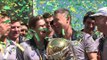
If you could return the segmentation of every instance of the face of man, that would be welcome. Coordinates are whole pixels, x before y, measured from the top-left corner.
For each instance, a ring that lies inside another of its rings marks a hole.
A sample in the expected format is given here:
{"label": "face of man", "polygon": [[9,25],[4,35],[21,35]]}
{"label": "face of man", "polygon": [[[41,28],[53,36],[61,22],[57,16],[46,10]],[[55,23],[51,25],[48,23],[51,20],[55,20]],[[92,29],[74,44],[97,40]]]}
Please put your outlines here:
{"label": "face of man", "polygon": [[99,31],[104,33],[105,29],[106,31],[107,23],[107,17],[103,16],[98,16],[96,17],[95,18],[96,26],[97,26]]}
{"label": "face of man", "polygon": [[10,27],[10,25],[8,21],[10,21],[10,18],[6,17],[2,17],[4,18],[0,18],[0,35],[2,36],[3,35],[7,35]]}
{"label": "face of man", "polygon": [[54,29],[56,33],[61,34],[62,27],[64,30],[65,25],[67,25],[67,18],[65,13],[57,13],[54,18],[53,26],[53,30]]}
{"label": "face of man", "polygon": [[48,17],[50,18],[46,18],[45,21],[48,27],[50,28],[51,26],[51,22],[53,21],[53,17]]}
{"label": "face of man", "polygon": [[86,29],[91,30],[89,31],[93,31],[95,28],[95,21],[90,18],[88,18],[85,22],[84,24]]}
{"label": "face of man", "polygon": [[20,32],[21,36],[26,36],[28,31],[28,29],[25,25],[21,25],[21,31]]}
{"label": "face of man", "polygon": [[11,24],[10,32],[11,38],[15,39],[19,37],[20,33],[21,25],[19,21],[15,22]]}
{"label": "face of man", "polygon": [[34,24],[36,24],[35,29],[36,32],[40,37],[45,38],[46,36],[47,31],[45,30],[47,29],[45,21],[42,19],[38,21],[36,21],[38,22]]}

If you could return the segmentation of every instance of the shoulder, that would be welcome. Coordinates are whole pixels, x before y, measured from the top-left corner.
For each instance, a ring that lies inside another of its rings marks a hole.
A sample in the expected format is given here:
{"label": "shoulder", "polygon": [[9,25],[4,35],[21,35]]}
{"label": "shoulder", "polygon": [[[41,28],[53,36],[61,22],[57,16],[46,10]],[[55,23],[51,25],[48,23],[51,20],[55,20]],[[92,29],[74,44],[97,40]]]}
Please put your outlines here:
{"label": "shoulder", "polygon": [[84,42],[89,42],[87,43],[91,42],[95,42],[93,38],[90,34],[83,32],[83,38]]}
{"label": "shoulder", "polygon": [[30,47],[30,40],[26,40],[28,41],[23,42],[20,44],[24,49],[28,47]]}
{"label": "shoulder", "polygon": [[88,38],[92,37],[90,34],[83,32],[82,33],[84,38]]}

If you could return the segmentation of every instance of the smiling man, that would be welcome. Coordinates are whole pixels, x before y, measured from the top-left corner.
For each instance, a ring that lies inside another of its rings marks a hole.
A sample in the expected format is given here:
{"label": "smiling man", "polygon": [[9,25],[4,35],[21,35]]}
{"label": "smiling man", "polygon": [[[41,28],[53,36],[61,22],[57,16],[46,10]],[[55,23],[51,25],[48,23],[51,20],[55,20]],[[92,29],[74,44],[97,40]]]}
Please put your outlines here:
{"label": "smiling man", "polygon": [[11,20],[9,32],[7,38],[8,42],[9,42],[6,47],[4,57],[2,58],[9,60],[17,60],[15,59],[19,60],[23,60],[22,52],[22,48],[21,50],[19,46],[22,41],[19,36],[20,34],[20,27],[21,25],[20,20]]}
{"label": "smiling man", "polygon": [[11,22],[11,26],[10,31],[8,37],[10,39],[18,43],[20,43],[19,38],[21,28],[21,24],[20,20],[12,20]]}
{"label": "smiling man", "polygon": [[72,26],[70,25],[71,21],[71,16],[69,10],[62,8],[63,9],[59,9],[54,12],[54,18],[52,28],[53,28],[55,32],[55,36],[58,37],[63,37],[67,39],[71,39],[72,33]]}

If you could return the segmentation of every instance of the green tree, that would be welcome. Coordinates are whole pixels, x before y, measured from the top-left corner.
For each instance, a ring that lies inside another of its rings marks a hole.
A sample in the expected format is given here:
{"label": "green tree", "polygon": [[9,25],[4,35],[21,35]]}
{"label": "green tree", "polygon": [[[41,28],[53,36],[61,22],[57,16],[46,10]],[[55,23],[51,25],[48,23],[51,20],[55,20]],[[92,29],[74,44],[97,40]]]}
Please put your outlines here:
{"label": "green tree", "polygon": [[4,12],[8,14],[11,18],[11,19],[15,20],[19,19],[23,21],[21,22],[27,23],[29,19],[30,16],[32,16],[32,0],[0,0],[0,7],[1,5],[0,9],[0,13]]}

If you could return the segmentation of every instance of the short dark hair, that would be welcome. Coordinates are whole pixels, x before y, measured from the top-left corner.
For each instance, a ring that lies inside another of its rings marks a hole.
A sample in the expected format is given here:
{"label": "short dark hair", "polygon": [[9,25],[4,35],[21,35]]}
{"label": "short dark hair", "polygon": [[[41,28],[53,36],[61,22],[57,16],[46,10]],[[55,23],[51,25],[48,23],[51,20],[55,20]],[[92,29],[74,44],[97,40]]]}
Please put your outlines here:
{"label": "short dark hair", "polygon": [[92,18],[90,19],[95,20],[94,17],[90,17],[90,15],[94,14],[96,12],[88,11],[85,15],[83,19],[83,23],[85,23],[88,18]]}
{"label": "short dark hair", "polygon": [[65,13],[66,13],[67,19],[69,16],[70,20],[70,24],[71,22],[71,18],[70,11],[68,9],[62,8],[60,9],[59,9],[55,11],[54,10],[54,15],[59,14],[57,13],[62,13],[60,14]]}
{"label": "short dark hair", "polygon": [[21,25],[21,20],[19,19],[15,20],[11,19],[11,24],[16,23],[14,22],[19,22]]}
{"label": "short dark hair", "polygon": [[47,12],[43,14],[43,18],[45,19],[53,16],[53,15]]}
{"label": "short dark hair", "polygon": [[28,29],[28,25],[24,23],[21,23],[21,26],[26,26]]}
{"label": "short dark hair", "polygon": [[37,21],[39,21],[39,20],[44,18],[40,15],[36,16],[34,16],[30,18],[28,25],[29,25],[29,28],[33,29],[36,25]]}

